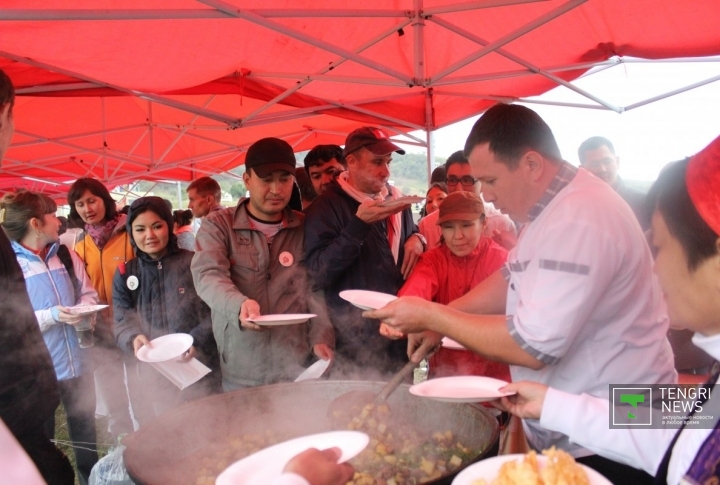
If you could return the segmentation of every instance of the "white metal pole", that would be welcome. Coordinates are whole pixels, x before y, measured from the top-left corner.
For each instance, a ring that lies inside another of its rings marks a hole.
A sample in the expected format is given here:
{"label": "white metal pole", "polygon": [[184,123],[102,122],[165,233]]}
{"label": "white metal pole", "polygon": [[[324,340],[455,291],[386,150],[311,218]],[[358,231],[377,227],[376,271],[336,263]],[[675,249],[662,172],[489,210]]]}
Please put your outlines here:
{"label": "white metal pole", "polygon": [[184,208],[182,199],[181,182],[179,181],[176,182],[177,186],[178,206],[179,210],[180,209]]}
{"label": "white metal pole", "polygon": [[426,91],[425,102],[425,122],[427,163],[427,176],[428,186],[430,181],[435,157],[434,152],[434,117],[432,101],[433,90],[431,88]]}
{"label": "white metal pole", "polygon": [[428,187],[431,177],[435,158],[434,139],[434,130],[428,129],[426,132],[426,137],[427,151],[426,149],[427,157],[427,173]]}

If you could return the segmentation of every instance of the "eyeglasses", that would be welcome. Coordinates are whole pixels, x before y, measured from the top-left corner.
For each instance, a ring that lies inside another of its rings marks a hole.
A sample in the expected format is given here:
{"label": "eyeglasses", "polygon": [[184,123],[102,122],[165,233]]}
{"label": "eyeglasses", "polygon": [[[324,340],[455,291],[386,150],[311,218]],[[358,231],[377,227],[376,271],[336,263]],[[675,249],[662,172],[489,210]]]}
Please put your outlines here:
{"label": "eyeglasses", "polygon": [[459,182],[464,186],[472,186],[479,180],[469,176],[464,176],[460,178],[455,177],[451,177],[447,178],[445,182],[449,186],[456,186]]}

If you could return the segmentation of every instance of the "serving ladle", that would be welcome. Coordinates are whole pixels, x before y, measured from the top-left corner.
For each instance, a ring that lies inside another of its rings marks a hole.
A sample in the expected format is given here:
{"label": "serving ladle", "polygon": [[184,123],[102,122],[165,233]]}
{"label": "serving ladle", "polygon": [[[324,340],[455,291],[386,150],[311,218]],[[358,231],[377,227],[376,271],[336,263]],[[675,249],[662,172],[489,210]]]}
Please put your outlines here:
{"label": "serving ladle", "polygon": [[[371,404],[378,405],[385,404],[390,395],[394,392],[405,379],[412,374],[419,364],[409,360],[376,395],[373,391],[350,391],[335,398],[329,405],[327,412],[327,416],[334,425],[343,428],[349,423],[351,419],[359,415],[367,404]],[[432,352],[427,352],[418,360],[421,361],[433,353],[437,349],[432,349]]]}

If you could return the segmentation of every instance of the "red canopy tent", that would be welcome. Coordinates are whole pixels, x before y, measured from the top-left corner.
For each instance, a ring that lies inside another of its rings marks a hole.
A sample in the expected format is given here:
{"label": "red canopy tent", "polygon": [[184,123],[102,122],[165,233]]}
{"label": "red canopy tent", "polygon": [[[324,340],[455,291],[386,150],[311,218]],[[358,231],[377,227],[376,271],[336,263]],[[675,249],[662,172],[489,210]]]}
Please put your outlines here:
{"label": "red canopy tent", "polygon": [[[189,180],[204,174],[222,172],[241,163],[248,144],[263,136],[283,136],[299,151],[320,143],[342,143],[347,132],[362,124],[382,125],[400,136],[416,130],[432,131],[479,113],[497,101],[515,101],[563,85],[585,96],[588,102],[576,105],[620,112],[624,110],[569,83],[589,70],[617,64],[627,56],[651,59],[720,55],[720,32],[716,26],[720,4],[712,0],[685,2],[654,0],[481,0],[463,3],[451,0],[367,0],[354,9],[339,1],[237,0],[138,0],[125,2],[74,0],[51,0],[34,2],[6,1],[0,4],[0,65],[19,87],[16,114],[17,135],[0,169],[0,188],[42,183],[50,191],[65,192],[64,183],[79,176],[95,176],[112,185],[139,179]],[[399,136],[403,141],[424,146],[428,140]]]}

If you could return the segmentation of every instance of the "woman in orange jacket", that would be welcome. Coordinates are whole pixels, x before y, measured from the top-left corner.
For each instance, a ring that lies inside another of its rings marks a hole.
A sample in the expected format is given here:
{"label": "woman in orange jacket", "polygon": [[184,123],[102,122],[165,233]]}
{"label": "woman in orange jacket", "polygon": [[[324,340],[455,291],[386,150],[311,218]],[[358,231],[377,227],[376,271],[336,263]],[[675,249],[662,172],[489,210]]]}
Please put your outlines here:
{"label": "woman in orange jacket", "polygon": [[129,402],[124,379],[124,369],[122,352],[115,346],[113,331],[112,300],[112,280],[118,265],[132,259],[134,255],[125,226],[126,215],[118,213],[115,202],[107,189],[100,181],[90,178],[80,178],[72,185],[68,193],[68,203],[70,207],[69,219],[79,227],[84,228],[73,248],[84,262],[86,270],[102,304],[111,305],[106,311],[99,315],[95,333],[99,343],[94,349],[96,390],[98,401],[108,409],[110,433],[116,438],[123,434],[133,432],[133,426],[129,411]]}

